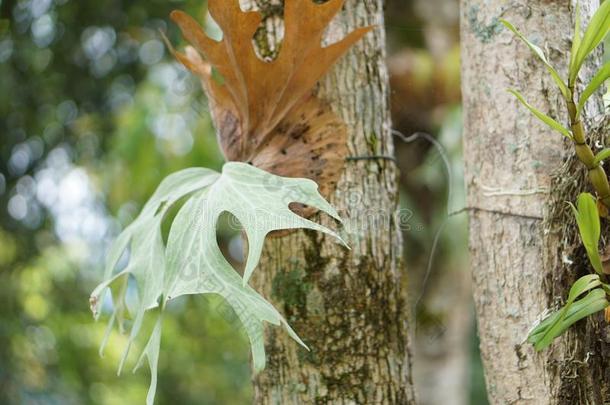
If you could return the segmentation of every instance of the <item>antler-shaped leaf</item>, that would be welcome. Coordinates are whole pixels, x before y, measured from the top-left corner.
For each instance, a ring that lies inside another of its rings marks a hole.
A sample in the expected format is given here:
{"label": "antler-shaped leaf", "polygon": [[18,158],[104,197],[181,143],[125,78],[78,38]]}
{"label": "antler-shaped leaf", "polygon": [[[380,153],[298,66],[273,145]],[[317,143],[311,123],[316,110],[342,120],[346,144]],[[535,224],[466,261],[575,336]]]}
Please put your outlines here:
{"label": "antler-shaped leaf", "polygon": [[[146,312],[159,306],[159,318],[136,367],[147,361],[151,370],[152,378],[147,403],[152,405],[156,384],[156,373],[161,339],[162,317],[166,302],[181,296],[197,294],[215,294],[223,297],[239,318],[250,340],[254,369],[259,372],[266,365],[263,335],[264,322],[284,327],[299,344],[305,345],[275,308],[247,284],[248,280],[259,261],[265,237],[271,232],[296,228],[317,230],[339,238],[333,231],[319,224],[301,217],[290,210],[290,203],[299,203],[314,207],[339,220],[338,214],[319,193],[317,185],[311,180],[279,177],[244,163],[226,163],[221,174],[205,169],[188,169],[171,175],[163,181],[135,221],[121,233],[110,249],[104,281],[91,294],[91,306],[96,318],[100,315],[102,302],[108,288],[112,289],[113,309],[105,339],[102,343],[102,352],[111,329],[118,320],[120,326],[124,312],[128,311],[133,318],[128,340],[119,368],[121,372],[133,344],[141,334]],[[218,219],[223,212],[229,212],[239,220],[248,239],[248,254],[243,278],[234,270],[224,257],[216,241],[216,227]],[[171,224],[167,245],[163,242],[161,226],[170,208],[185,198],[186,200]],[[127,308],[125,304],[126,283],[129,276],[133,277],[137,290],[137,303]],[[117,269],[121,257],[127,250],[129,254],[127,266],[121,270]]]}

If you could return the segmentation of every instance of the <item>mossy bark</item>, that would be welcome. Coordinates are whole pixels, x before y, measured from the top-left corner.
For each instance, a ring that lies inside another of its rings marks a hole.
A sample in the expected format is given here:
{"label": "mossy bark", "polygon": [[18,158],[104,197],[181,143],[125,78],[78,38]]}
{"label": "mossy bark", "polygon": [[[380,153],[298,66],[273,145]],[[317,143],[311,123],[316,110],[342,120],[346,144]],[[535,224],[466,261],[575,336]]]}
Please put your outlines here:
{"label": "mossy bark", "polygon": [[[547,308],[555,309],[564,302],[572,281],[589,272],[580,250],[575,227],[565,201],[574,201],[579,192],[590,191],[586,178],[586,170],[574,155],[573,145],[541,123],[521,106],[505,89],[518,88],[530,103],[568,126],[567,106],[545,68],[523,43],[499,24],[499,17],[509,20],[547,53],[551,61],[566,78],[571,43],[575,1],[521,0],[511,2],[474,0],[462,0],[463,82],[465,125],[466,182],[468,189],[468,203],[471,208],[470,227],[470,245],[478,323],[489,397],[491,404],[602,404],[608,402],[604,337],[602,332],[605,328],[596,317],[579,323],[547,349],[537,354],[525,340],[531,327]],[[585,22],[599,5],[598,0],[581,0]],[[584,84],[592,77],[593,65],[599,67],[599,59],[593,57],[580,76]],[[601,97],[589,103],[585,116],[599,118]]]}
{"label": "mossy bark", "polygon": [[[322,234],[301,232],[267,242],[258,274],[253,278],[253,286],[277,306],[311,350],[307,351],[297,345],[280,329],[268,328],[266,332],[267,369],[254,378],[256,404],[355,404],[414,404],[409,345],[409,312],[401,290],[403,273],[400,229],[397,220],[398,189],[396,168],[390,159],[347,161],[345,172],[332,201],[345,221],[346,238],[351,250],[346,249]],[[356,45],[325,78],[319,89],[320,94],[344,120],[350,130],[349,147],[351,156],[393,155],[388,99],[388,78],[385,62],[385,35],[383,25],[383,2],[379,0],[348,0],[343,11],[331,25],[325,41],[333,42],[355,28],[367,25],[378,25],[377,29]],[[262,0],[255,3],[269,16],[257,37],[257,43],[266,38],[267,44],[259,46],[262,57],[273,57],[274,49],[279,49],[278,38],[282,1]]]}

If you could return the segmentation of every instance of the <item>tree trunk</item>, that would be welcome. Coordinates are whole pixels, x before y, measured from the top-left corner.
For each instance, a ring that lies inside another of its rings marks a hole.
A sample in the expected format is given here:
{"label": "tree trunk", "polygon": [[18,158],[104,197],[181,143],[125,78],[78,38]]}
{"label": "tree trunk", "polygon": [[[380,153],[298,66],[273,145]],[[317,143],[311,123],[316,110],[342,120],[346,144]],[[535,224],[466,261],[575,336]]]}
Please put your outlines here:
{"label": "tree trunk", "polygon": [[[569,284],[585,270],[563,259],[570,258],[563,241],[574,238],[573,230],[556,220],[566,200],[573,201],[578,191],[586,191],[586,183],[580,181],[580,190],[557,187],[563,180],[577,182],[572,178],[582,178],[582,167],[563,161],[573,154],[571,145],[527,112],[505,89],[514,88],[521,90],[532,105],[565,123],[567,117],[565,104],[545,68],[523,43],[502,27],[497,18],[501,17],[510,21],[545,50],[551,61],[565,77],[573,27],[574,5],[567,1],[529,0],[506,1],[462,0],[463,82],[465,133],[466,179],[470,209],[470,247],[481,348],[490,402],[494,404],[602,404],[605,389],[601,371],[601,350],[588,322],[582,322],[556,341],[550,349],[537,353],[524,341],[531,326],[544,310],[565,301]],[[598,0],[581,0],[585,21],[599,5]],[[592,102],[587,113],[589,117],[599,114],[599,103]],[[588,67],[580,76],[587,83],[592,72]],[[572,172],[558,176],[559,169],[569,167]]]}
{"label": "tree trunk", "polygon": [[[258,274],[253,278],[253,285],[285,314],[288,321],[310,348],[309,352],[301,348],[280,329],[268,328],[266,332],[267,369],[254,378],[256,404],[282,404],[328,403],[345,404],[364,403],[405,404],[414,403],[409,347],[409,312],[401,294],[402,257],[400,228],[396,220],[398,193],[396,168],[390,159],[350,160],[332,202],[343,217],[349,251],[319,233],[300,232],[278,239],[268,241]],[[320,95],[328,100],[349,128],[349,151],[352,156],[393,155],[388,102],[388,80],[385,62],[385,38],[382,0],[348,0],[342,13],[331,25],[326,41],[333,42],[356,27],[378,25],[326,77],[320,87]],[[281,1],[259,0],[255,3],[268,18],[265,23],[269,40],[277,42],[282,12]]]}

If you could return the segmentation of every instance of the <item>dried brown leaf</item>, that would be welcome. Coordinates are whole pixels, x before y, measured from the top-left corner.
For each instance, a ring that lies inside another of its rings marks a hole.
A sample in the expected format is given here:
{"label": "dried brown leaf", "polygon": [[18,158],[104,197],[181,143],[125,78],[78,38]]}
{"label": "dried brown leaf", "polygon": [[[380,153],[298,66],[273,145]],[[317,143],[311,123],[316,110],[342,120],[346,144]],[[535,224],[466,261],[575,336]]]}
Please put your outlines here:
{"label": "dried brown leaf", "polygon": [[[223,31],[223,40],[216,41],[208,37],[200,25],[190,16],[180,11],[174,11],[171,15],[192,47],[187,47],[185,54],[175,53],[176,57],[189,69],[201,78],[205,90],[208,95],[222,150],[228,160],[250,162],[256,166],[276,174],[291,177],[306,177],[317,181],[324,195],[330,194],[339,178],[347,152],[346,142],[347,132],[344,124],[332,111],[329,106],[312,95],[312,88],[340,57],[372,27],[362,28],[351,33],[344,39],[327,47],[322,47],[322,36],[329,23],[342,7],[344,0],[331,0],[321,5],[308,0],[286,0],[284,8],[285,33],[281,50],[276,60],[267,63],[257,56],[253,44],[253,38],[262,21],[260,12],[242,12],[238,0],[210,0],[208,4],[211,15]],[[219,84],[212,77],[212,67],[222,76],[225,83]]]}

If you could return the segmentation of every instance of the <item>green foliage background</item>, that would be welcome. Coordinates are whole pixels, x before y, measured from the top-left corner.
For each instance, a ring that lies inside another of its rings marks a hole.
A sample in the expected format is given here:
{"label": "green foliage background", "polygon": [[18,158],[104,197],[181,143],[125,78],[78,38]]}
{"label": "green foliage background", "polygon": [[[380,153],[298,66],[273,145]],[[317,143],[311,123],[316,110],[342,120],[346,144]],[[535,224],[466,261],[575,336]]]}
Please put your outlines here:
{"label": "green foliage background", "polygon": [[[179,169],[194,166],[220,167],[221,161],[198,83],[173,62],[160,42],[157,30],[168,29],[177,43],[178,33],[166,24],[169,12],[177,6],[199,15],[205,6],[202,2],[134,1],[1,1],[0,56],[0,204],[0,312],[0,404],[119,404],[143,402],[148,385],[147,370],[117,378],[116,369],[123,336],[113,336],[105,359],[97,355],[105,323],[94,324],[86,300],[101,275],[101,254],[119,227],[128,224],[165,175]],[[218,300],[184,299],[173,309],[178,315],[166,319],[157,403],[206,404],[248,403],[251,396],[248,346],[231,311]],[[76,222],[66,227],[59,225],[70,217]],[[40,194],[48,195],[46,204],[39,201]]]}

